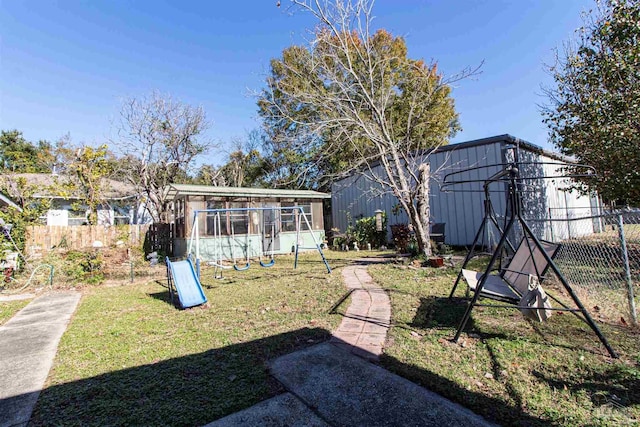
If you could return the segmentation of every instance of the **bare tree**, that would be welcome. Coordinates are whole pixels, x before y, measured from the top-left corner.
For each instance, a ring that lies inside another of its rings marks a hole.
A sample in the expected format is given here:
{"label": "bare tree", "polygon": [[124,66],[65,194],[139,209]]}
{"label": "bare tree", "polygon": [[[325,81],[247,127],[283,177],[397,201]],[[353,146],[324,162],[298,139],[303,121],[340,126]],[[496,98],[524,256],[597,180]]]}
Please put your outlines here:
{"label": "bare tree", "polygon": [[148,211],[156,222],[166,221],[167,204],[164,189],[168,184],[185,182],[196,157],[212,146],[210,142],[199,139],[209,125],[202,107],[193,107],[174,100],[169,96],[154,91],[149,97],[129,98],[123,102],[118,129],[119,139],[116,143],[127,156],[128,170],[127,179],[143,192],[151,206]]}
{"label": "bare tree", "polygon": [[408,59],[406,45],[402,38],[393,36],[384,30],[372,31],[372,0],[292,0],[292,8],[310,13],[317,19],[318,25],[313,31],[313,38],[307,47],[294,46],[285,50],[281,59],[271,60],[272,72],[259,99],[260,112],[276,143],[280,137],[289,153],[305,153],[309,170],[338,177],[353,173],[361,173],[397,198],[400,206],[407,212],[421,252],[430,256],[428,192],[429,168],[419,166],[426,163],[428,155],[436,148],[447,143],[459,128],[453,100],[450,96],[452,82],[475,73],[478,69],[465,71],[448,80],[438,73],[436,64],[427,65],[421,60]]}

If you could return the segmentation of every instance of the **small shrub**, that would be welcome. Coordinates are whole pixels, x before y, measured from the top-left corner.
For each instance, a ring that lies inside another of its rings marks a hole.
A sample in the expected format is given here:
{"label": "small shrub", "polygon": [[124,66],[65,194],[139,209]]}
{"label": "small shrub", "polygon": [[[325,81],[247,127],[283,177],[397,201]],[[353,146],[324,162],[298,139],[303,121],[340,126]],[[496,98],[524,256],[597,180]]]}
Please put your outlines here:
{"label": "small shrub", "polygon": [[408,252],[411,241],[412,235],[410,228],[405,224],[395,224],[391,226],[392,236],[393,242],[397,251],[403,253]]}
{"label": "small shrub", "polygon": [[366,247],[366,243],[370,243],[374,248],[378,248],[386,244],[386,234],[387,222],[386,215],[382,214],[382,231],[377,231],[376,226],[376,220],[375,216],[362,218],[356,221],[355,227],[351,231],[354,240],[357,242],[360,247]]}
{"label": "small shrub", "polygon": [[431,247],[432,249],[435,254],[442,255],[448,255],[453,253],[453,249],[449,246],[443,243],[438,243],[432,240],[430,241]]}
{"label": "small shrub", "polygon": [[74,282],[85,282],[91,284],[100,284],[104,279],[103,267],[104,265],[103,255],[98,251],[94,250],[92,251],[70,251],[66,254],[66,258],[63,263],[63,273]]}
{"label": "small shrub", "polygon": [[11,224],[10,236],[4,233],[0,233],[0,240],[3,250],[13,251],[17,250],[24,253],[26,234],[26,228],[27,224],[19,211],[12,209],[8,209],[9,210],[0,213],[0,218],[5,221],[6,224]]}

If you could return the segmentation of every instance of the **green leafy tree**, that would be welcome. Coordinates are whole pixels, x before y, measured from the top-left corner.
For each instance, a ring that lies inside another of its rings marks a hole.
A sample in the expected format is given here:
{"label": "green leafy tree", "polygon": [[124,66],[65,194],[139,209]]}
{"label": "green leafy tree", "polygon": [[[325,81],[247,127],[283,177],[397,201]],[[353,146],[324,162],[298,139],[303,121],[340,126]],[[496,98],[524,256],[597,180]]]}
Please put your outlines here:
{"label": "green leafy tree", "polygon": [[81,204],[87,207],[87,220],[88,224],[93,225],[97,224],[97,210],[100,205],[106,203],[106,191],[108,191],[108,183],[107,178],[110,178],[117,169],[117,161],[113,155],[108,151],[107,145],[102,145],[96,148],[85,146],[78,149],[73,160],[66,168],[67,175],[67,179],[63,188],[71,195],[72,194],[79,198],[78,205],[74,208],[79,210]]}
{"label": "green leafy tree", "polygon": [[576,187],[583,191],[597,189],[606,201],[616,201],[636,205],[640,205],[640,126],[638,120],[640,116],[640,0],[605,0],[597,2],[596,10],[585,16],[585,25],[577,31],[577,40],[566,44],[563,52],[557,52],[557,61],[550,69],[555,82],[554,87],[545,89],[550,102],[543,109],[545,121],[549,127],[551,140],[561,152],[596,168],[599,177],[595,180],[581,180]]}
{"label": "green leafy tree", "polygon": [[23,137],[22,132],[15,130],[0,132],[0,166],[4,172],[23,173],[43,173],[50,172],[54,157],[52,145],[45,141],[40,141],[36,146]]}
{"label": "green leafy tree", "polygon": [[259,170],[262,163],[262,158],[259,152],[255,149],[245,152],[240,149],[230,153],[228,162],[221,167],[221,173],[224,178],[226,185],[234,187],[252,187],[259,175]]}
{"label": "green leafy tree", "polygon": [[[271,139],[273,157],[280,161],[279,168],[290,168],[282,175],[298,182],[298,186],[313,187],[319,182],[324,189],[333,179],[353,173],[363,173],[384,192],[391,192],[408,214],[422,253],[431,254],[428,233],[428,168],[422,167],[432,149],[447,143],[459,128],[450,86],[452,79],[447,81],[438,71],[436,65],[408,58],[405,41],[382,29],[370,34],[373,0],[323,2],[294,0],[294,6],[312,14],[317,20],[314,38],[308,46],[293,46],[285,49],[281,58],[271,60],[271,72],[258,99],[259,110]],[[473,72],[466,70],[454,78],[462,78]]]}
{"label": "green leafy tree", "polygon": [[204,164],[199,167],[195,175],[192,179],[191,182],[198,185],[219,186],[225,186],[226,184],[224,177],[221,172],[220,168],[210,164]]}
{"label": "green leafy tree", "polygon": [[0,190],[14,201],[22,209],[21,216],[26,223],[34,223],[51,207],[51,199],[38,196],[51,190],[49,189],[40,187],[29,182],[24,176],[8,175],[4,175],[0,185]]}
{"label": "green leafy tree", "polygon": [[219,186],[248,187],[262,187],[271,186],[271,182],[268,181],[268,172],[271,166],[269,161],[263,156],[258,148],[261,144],[264,137],[262,133],[257,130],[253,130],[248,134],[246,139],[236,139],[231,142],[231,151],[228,153],[226,161],[222,166],[218,167],[206,164],[200,167],[192,181],[196,184]]}

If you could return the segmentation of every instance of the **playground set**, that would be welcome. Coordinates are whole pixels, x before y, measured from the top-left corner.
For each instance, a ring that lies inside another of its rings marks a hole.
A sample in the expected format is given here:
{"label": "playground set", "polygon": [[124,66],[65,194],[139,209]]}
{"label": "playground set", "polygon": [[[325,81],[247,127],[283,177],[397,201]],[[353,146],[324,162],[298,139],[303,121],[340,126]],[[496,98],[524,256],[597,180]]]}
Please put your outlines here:
{"label": "playground set", "polygon": [[[207,300],[200,281],[200,266],[202,262],[214,267],[214,278],[219,279],[223,278],[223,271],[232,268],[237,271],[245,271],[252,267],[252,261],[257,259],[257,264],[262,268],[269,268],[274,266],[276,262],[277,245],[283,226],[282,217],[290,218],[295,225],[295,238],[292,242],[291,251],[294,255],[294,270],[298,265],[300,250],[314,250],[318,252],[328,273],[332,272],[323,250],[323,243],[318,240],[303,207],[299,206],[277,207],[263,207],[194,210],[186,260],[172,262],[167,256],[167,274],[171,298],[177,294],[181,307],[186,308],[204,304]],[[201,224],[206,223],[209,233],[204,246],[201,237]],[[305,244],[303,232],[312,239],[312,245]],[[243,231],[242,236],[236,235],[236,228],[238,224]],[[227,223],[227,227],[223,227],[223,217]]]}

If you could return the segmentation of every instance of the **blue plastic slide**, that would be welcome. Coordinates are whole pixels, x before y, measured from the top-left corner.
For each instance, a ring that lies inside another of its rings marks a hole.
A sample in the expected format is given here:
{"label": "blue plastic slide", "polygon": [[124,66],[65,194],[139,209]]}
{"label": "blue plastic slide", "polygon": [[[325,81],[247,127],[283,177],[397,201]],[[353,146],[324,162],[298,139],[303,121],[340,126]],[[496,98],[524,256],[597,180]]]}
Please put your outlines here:
{"label": "blue plastic slide", "polygon": [[187,308],[203,304],[207,302],[207,298],[204,294],[201,284],[196,274],[192,263],[190,259],[180,261],[172,262],[167,258],[166,262],[170,273],[170,280],[176,289],[180,303],[183,308]]}

